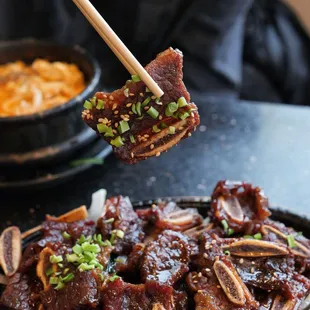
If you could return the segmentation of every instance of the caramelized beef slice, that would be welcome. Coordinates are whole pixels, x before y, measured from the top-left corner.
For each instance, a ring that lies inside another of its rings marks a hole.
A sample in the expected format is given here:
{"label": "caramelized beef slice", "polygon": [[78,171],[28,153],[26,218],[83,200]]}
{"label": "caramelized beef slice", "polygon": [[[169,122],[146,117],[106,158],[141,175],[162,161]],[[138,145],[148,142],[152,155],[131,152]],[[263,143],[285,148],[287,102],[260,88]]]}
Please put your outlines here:
{"label": "caramelized beef slice", "polygon": [[187,309],[187,297],[185,293],[176,292],[172,287],[160,284],[156,282],[152,281],[146,284],[142,284],[136,285],[123,282],[120,278],[111,283],[110,281],[103,291],[103,310],[146,310],[152,309],[153,310],[183,310]]}
{"label": "caramelized beef slice", "polygon": [[141,265],[141,276],[143,282],[151,280],[154,280],[165,284],[172,285],[182,278],[189,269],[190,251],[188,238],[180,233],[168,230],[167,230],[158,236],[156,240],[151,242],[146,245]]}
{"label": "caramelized beef slice", "polygon": [[297,298],[302,298],[309,289],[310,287],[310,280],[303,276],[298,274],[294,270],[294,259],[289,256],[284,257],[268,257],[248,259],[244,258],[232,258],[232,259],[243,282],[247,284],[261,289],[267,291],[282,291],[288,299]]}
{"label": "caramelized beef slice", "polygon": [[[37,243],[42,247],[48,246],[51,247],[55,247],[55,245],[60,244],[73,245],[79,239],[81,235],[87,236],[95,234],[95,223],[92,221],[86,220],[84,221],[78,221],[70,223],[59,222],[55,221],[46,221],[42,223],[43,238]],[[71,237],[69,239],[65,239],[62,234],[65,232],[69,233]]]}
{"label": "caramelized beef slice", "polygon": [[64,310],[87,309],[95,309],[99,305],[100,299],[100,294],[99,281],[95,273],[90,271],[85,272],[81,272],[77,271],[73,280],[67,283],[63,289],[55,290],[52,286],[48,290],[41,293],[41,298],[44,309],[49,310],[61,309]]}
{"label": "caramelized beef slice", "polygon": [[40,281],[36,277],[34,271],[27,273],[21,273],[17,272],[10,278],[7,286],[1,297],[0,302],[0,308],[3,309],[2,307],[6,307],[10,309],[23,310],[33,310],[38,308],[39,304],[39,293],[42,288]]}
{"label": "caramelized beef slice", "polygon": [[143,221],[138,217],[136,213],[133,209],[132,205],[128,197],[118,196],[119,197],[114,197],[107,200],[104,209],[103,216],[99,219],[97,224],[100,231],[103,236],[103,239],[110,239],[112,233],[116,230],[120,230],[124,232],[124,238],[116,238],[115,248],[113,252],[117,254],[126,254],[130,253],[134,245],[143,241],[145,235],[143,231]]}
{"label": "caramelized beef slice", "polygon": [[120,273],[124,273],[135,274],[139,273],[139,269],[141,265],[141,261],[144,253],[144,249],[145,245],[143,244],[138,244],[134,245],[132,250],[130,254],[127,256],[120,256],[116,259],[115,270],[117,274]]}
{"label": "caramelized beef slice", "polygon": [[304,236],[298,233],[291,227],[287,227],[282,223],[274,221],[269,219],[263,222],[261,229],[262,234],[264,240],[269,241],[280,243],[285,245],[289,244],[287,238],[289,236],[294,238],[294,246],[289,248],[290,253],[295,257],[296,267],[298,267],[300,273],[310,270],[310,240]]}
{"label": "caramelized beef slice", "polygon": [[137,214],[145,219],[147,219],[152,222],[155,227],[160,230],[164,230],[167,229],[177,231],[184,231],[202,223],[202,217],[196,209],[189,208],[185,209],[179,208],[175,202],[162,202],[161,204],[155,205],[151,208],[146,210],[142,210]]}
{"label": "caramelized beef slice", "polygon": [[261,189],[257,187],[252,187],[252,185],[246,183],[226,181],[219,181],[215,188],[212,195],[212,216],[215,221],[219,222],[226,220],[230,228],[231,228],[236,232],[244,232],[249,229],[249,225],[255,225],[256,222],[262,221],[269,217],[271,213],[268,209],[269,204]]}
{"label": "caramelized beef slice", "polygon": [[[91,108],[83,111],[82,116],[87,125],[93,129],[104,139],[108,142],[113,145],[113,150],[118,158],[128,163],[133,164],[153,156],[158,155],[176,144],[182,139],[187,137],[199,124],[199,117],[196,106],[190,102],[190,96],[186,89],[182,79],[183,55],[178,51],[171,48],[158,55],[156,59],[146,66],[147,71],[164,92],[164,94],[159,101],[147,90],[146,85],[142,82],[127,81],[124,87],[111,93],[96,93],[97,100]],[[165,111],[169,103],[178,101],[183,96],[188,104],[180,108],[170,116]],[[97,124],[101,124],[106,126],[103,132],[99,133]],[[122,131],[121,121],[126,121],[126,131]],[[168,127],[172,126],[176,129],[174,134]],[[104,105],[104,109],[99,109],[98,102]],[[115,141],[120,142],[115,146]],[[154,111],[153,115],[150,111]]]}
{"label": "caramelized beef slice", "polygon": [[192,290],[196,292],[194,297],[196,308],[194,309],[205,310],[219,310],[242,309],[258,309],[258,303],[250,295],[246,297],[244,304],[240,305],[235,304],[230,301],[227,297],[223,289],[217,279],[215,274],[213,270],[208,269],[201,272],[204,274],[198,273],[188,274],[187,282]]}

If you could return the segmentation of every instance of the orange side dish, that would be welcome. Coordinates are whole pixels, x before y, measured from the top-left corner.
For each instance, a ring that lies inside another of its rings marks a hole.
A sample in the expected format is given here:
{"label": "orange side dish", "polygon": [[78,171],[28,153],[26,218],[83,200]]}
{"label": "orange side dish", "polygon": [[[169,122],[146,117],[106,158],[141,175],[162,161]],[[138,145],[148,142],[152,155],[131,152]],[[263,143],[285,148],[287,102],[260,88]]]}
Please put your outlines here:
{"label": "orange side dish", "polygon": [[83,74],[76,65],[63,62],[52,62],[42,59],[36,59],[30,66],[21,61],[0,65],[0,117],[11,117],[31,114],[43,111],[65,103],[83,91],[85,87],[85,83]]}

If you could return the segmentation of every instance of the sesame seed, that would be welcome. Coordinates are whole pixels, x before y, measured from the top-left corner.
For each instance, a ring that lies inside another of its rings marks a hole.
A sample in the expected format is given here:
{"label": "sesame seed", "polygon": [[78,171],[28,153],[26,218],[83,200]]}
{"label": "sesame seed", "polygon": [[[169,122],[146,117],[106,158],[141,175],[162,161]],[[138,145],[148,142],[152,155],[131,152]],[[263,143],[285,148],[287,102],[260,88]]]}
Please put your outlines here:
{"label": "sesame seed", "polygon": [[114,128],[112,131],[115,135],[117,132]]}
{"label": "sesame seed", "polygon": [[105,94],[104,93],[103,98],[107,98],[107,95]]}
{"label": "sesame seed", "polygon": [[216,242],[216,240],[212,240],[211,243],[211,244],[215,244]]}
{"label": "sesame seed", "polygon": [[205,268],[206,273],[207,272],[210,272],[212,270],[208,268]]}
{"label": "sesame seed", "polygon": [[201,293],[203,292],[203,290],[199,290],[196,292]]}
{"label": "sesame seed", "polygon": [[203,256],[206,260],[208,258],[208,254],[206,253],[204,253]]}
{"label": "sesame seed", "polygon": [[221,286],[219,285],[217,285],[217,288],[221,288]]}
{"label": "sesame seed", "polygon": [[159,157],[161,153],[159,152],[157,152],[156,155],[156,157]]}
{"label": "sesame seed", "polygon": [[134,154],[135,153],[131,152],[131,157],[134,158]]}
{"label": "sesame seed", "polygon": [[135,94],[133,93],[128,94],[131,96],[135,96]]}
{"label": "sesame seed", "polygon": [[114,125],[116,129],[119,125],[118,122],[117,122],[114,124]]}
{"label": "sesame seed", "polygon": [[152,97],[151,95],[151,99],[155,100],[156,98],[157,97],[153,95]]}
{"label": "sesame seed", "polygon": [[182,130],[185,128],[182,126],[177,129]]}
{"label": "sesame seed", "polygon": [[154,149],[154,144],[151,144],[150,147],[150,149]]}
{"label": "sesame seed", "polygon": [[250,263],[253,265],[256,263],[253,261]]}
{"label": "sesame seed", "polygon": [[161,114],[159,117],[159,120],[162,120],[163,118]]}
{"label": "sesame seed", "polygon": [[142,97],[144,97],[144,94],[141,92],[139,95]]}
{"label": "sesame seed", "polygon": [[244,260],[242,257],[239,261],[240,264],[243,264]]}
{"label": "sesame seed", "polygon": [[115,102],[112,107],[112,110],[115,110],[117,108],[117,104]]}
{"label": "sesame seed", "polygon": [[146,106],[145,105],[144,110],[148,110],[149,108],[150,107]]}
{"label": "sesame seed", "polygon": [[193,135],[190,133],[188,133],[188,137],[191,137]]}
{"label": "sesame seed", "polygon": [[193,280],[193,283],[197,284],[199,282],[197,280]]}
{"label": "sesame seed", "polygon": [[202,273],[200,271],[198,274],[198,277],[202,277]]}
{"label": "sesame seed", "polygon": [[114,113],[116,115],[120,112],[117,110],[115,110]]}
{"label": "sesame seed", "polygon": [[194,113],[192,111],[191,113],[191,117],[194,117]]}
{"label": "sesame seed", "polygon": [[112,102],[114,99],[115,98],[111,95],[110,94],[109,98]]}
{"label": "sesame seed", "polygon": [[254,267],[251,268],[251,273],[254,273],[255,271]]}

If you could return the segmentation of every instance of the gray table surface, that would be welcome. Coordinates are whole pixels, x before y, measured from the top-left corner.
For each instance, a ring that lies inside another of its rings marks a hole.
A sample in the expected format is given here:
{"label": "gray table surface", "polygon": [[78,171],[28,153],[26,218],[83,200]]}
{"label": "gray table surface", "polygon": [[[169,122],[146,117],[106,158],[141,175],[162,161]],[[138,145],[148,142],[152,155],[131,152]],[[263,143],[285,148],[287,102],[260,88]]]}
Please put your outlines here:
{"label": "gray table surface", "polygon": [[222,97],[206,97],[196,95],[192,96],[198,106],[201,117],[201,124],[191,138],[185,140],[165,154],[140,163],[134,166],[124,164],[115,159],[113,155],[108,158],[103,166],[97,166],[66,184],[47,190],[22,194],[17,193],[1,194],[1,220],[0,229],[11,224],[19,225],[23,230],[41,222],[46,213],[57,215],[83,204],[90,205],[91,193],[100,188],[107,188],[109,196],[120,194],[129,195],[133,200],[154,198],[162,196],[193,195],[210,195],[217,181],[222,179],[241,180],[263,187],[272,204],[292,211],[309,215],[310,197],[310,140],[308,136],[310,131],[310,108],[287,105],[249,102],[243,102]]}

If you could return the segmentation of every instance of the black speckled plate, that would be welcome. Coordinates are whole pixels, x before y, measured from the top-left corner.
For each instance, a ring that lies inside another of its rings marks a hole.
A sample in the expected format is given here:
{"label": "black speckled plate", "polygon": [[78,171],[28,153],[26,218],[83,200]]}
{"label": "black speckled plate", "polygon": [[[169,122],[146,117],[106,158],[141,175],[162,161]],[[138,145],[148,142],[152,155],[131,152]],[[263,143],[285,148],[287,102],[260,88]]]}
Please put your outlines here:
{"label": "black speckled plate", "polygon": [[87,164],[76,166],[72,166],[71,162],[85,158],[96,158],[104,159],[111,153],[112,149],[106,142],[100,139],[96,139],[93,143],[86,146],[84,151],[80,151],[75,157],[69,159],[68,161],[38,169],[29,169],[23,170],[19,169],[13,170],[8,170],[3,174],[0,175],[0,191],[19,190],[37,190],[52,187],[60,184],[66,182],[78,174],[87,170],[94,166],[93,164]]}

